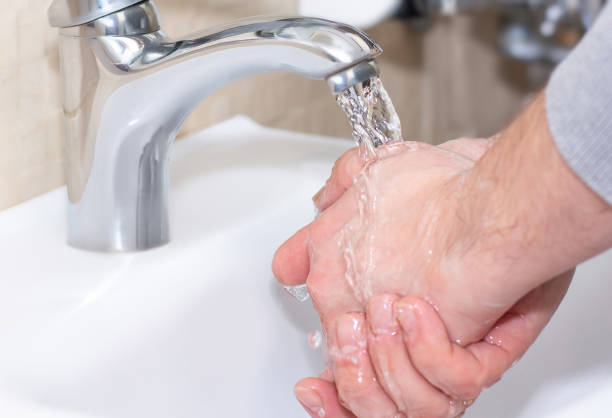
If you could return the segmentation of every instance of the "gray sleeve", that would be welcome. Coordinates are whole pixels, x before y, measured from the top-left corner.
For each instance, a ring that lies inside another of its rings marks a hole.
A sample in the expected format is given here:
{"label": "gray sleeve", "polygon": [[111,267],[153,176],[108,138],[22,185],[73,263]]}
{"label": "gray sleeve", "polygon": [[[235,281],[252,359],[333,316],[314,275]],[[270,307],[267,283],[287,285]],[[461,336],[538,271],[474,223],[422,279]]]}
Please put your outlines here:
{"label": "gray sleeve", "polygon": [[579,44],[554,72],[546,89],[546,106],[549,125],[556,144],[564,159],[583,181],[608,202],[612,205],[612,2],[608,2],[595,24]]}

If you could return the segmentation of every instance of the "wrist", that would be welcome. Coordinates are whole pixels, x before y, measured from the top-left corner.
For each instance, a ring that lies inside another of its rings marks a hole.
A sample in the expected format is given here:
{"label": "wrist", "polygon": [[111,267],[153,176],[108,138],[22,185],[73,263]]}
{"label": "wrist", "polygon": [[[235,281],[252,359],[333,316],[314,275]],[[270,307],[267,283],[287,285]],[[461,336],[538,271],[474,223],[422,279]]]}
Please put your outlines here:
{"label": "wrist", "polygon": [[448,245],[448,257],[453,265],[460,264],[465,273],[491,281],[499,287],[500,297],[504,295],[518,298],[540,284],[604,250],[612,246],[612,208],[581,181],[564,161],[556,147],[548,127],[544,103],[544,95],[540,94],[532,104],[501,134],[495,144],[472,169],[456,178],[451,186],[457,195],[456,212]]}

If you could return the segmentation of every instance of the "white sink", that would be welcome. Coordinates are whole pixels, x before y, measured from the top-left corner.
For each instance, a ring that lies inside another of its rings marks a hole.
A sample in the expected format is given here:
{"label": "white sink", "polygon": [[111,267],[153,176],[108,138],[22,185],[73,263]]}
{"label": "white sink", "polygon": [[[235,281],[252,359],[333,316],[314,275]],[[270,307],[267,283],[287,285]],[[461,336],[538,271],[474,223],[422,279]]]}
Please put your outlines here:
{"label": "white sink", "polygon": [[[275,248],[299,227],[313,219],[314,211],[310,198],[327,177],[333,162],[352,142],[262,128],[241,116],[175,144],[170,202],[173,238],[169,246],[138,254],[99,254],[79,251],[65,246],[64,188],[0,213],[2,276],[0,280],[0,417],[69,418],[101,417],[126,418],[256,417],[267,418],[306,417],[292,395],[293,384],[301,377],[317,374],[323,367],[320,352],[307,346],[307,334],[320,326],[309,303],[300,304],[285,293],[272,277],[270,262]],[[531,417],[554,416],[558,409],[579,401],[604,404],[612,397],[612,305],[606,301],[612,294],[612,256],[611,252],[583,266],[558,316],[526,358],[497,386],[483,395],[470,417]]]}

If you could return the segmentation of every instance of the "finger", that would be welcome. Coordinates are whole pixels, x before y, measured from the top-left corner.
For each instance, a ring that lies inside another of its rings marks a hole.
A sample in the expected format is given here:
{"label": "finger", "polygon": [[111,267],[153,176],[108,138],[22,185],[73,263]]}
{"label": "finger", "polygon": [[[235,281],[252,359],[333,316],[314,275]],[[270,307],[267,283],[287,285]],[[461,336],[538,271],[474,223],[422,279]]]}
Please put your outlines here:
{"label": "finger", "polygon": [[334,376],[341,404],[359,417],[395,417],[398,413],[396,406],[378,383],[367,352],[366,322],[361,314],[345,314],[339,318],[336,324],[336,338],[337,346],[332,355],[334,367]]}
{"label": "finger", "polygon": [[322,417],[329,418],[354,418],[355,416],[341,405],[339,401],[335,385],[331,382],[318,378],[308,378],[300,381],[295,387],[294,392],[298,400],[309,414],[314,418],[318,418]]}
{"label": "finger", "polygon": [[431,385],[423,377],[412,365],[408,353],[404,344],[400,327],[394,317],[393,308],[399,297],[394,295],[383,295],[374,296],[368,303],[367,317],[369,326],[368,339],[368,349],[379,383],[401,411],[408,416],[426,416],[437,417],[456,416],[457,414],[450,411],[451,401],[447,396]]}
{"label": "finger", "polygon": [[472,353],[451,342],[443,322],[433,307],[422,299],[411,297],[405,297],[395,304],[395,314],[402,328],[405,343],[413,365],[432,385],[438,388],[453,398],[468,399],[474,399],[479,395],[483,380],[482,371]]}
{"label": "finger", "polygon": [[451,342],[445,327],[435,309],[423,300],[409,297],[403,299],[396,304],[396,313],[404,333],[404,339],[413,365],[430,383],[439,388],[451,397],[468,401],[476,398],[484,387],[488,387],[500,379],[503,373],[518,359],[522,356],[546,324],[558,306],[571,281],[571,274],[567,273],[554,280],[547,283],[526,296],[504,317],[497,324],[482,342],[472,344],[465,348],[459,344]]}
{"label": "finger", "polygon": [[343,154],[336,162],[332,170],[332,174],[323,187],[317,192],[313,198],[313,202],[319,211],[323,211],[335,202],[346,190],[352,186],[354,178],[363,166],[363,162],[359,155],[358,148],[352,148]]}
{"label": "finger", "polygon": [[438,146],[439,148],[454,152],[474,161],[479,160],[482,156],[490,147],[493,142],[489,139],[482,139],[461,138],[448,141]]}
{"label": "finger", "polygon": [[[323,325],[328,330],[333,330],[335,322],[340,315],[347,312],[362,311],[363,307],[356,296],[356,290],[346,278],[347,264],[345,251],[344,232],[346,225],[358,216],[358,198],[355,190],[351,189],[321,215],[310,227],[309,243],[310,269],[308,273],[307,285],[314,307],[321,316]],[[336,333],[332,332],[327,337],[333,339]]]}
{"label": "finger", "polygon": [[503,317],[498,321],[496,325],[485,337],[483,342],[470,346],[469,350],[489,372],[489,378],[484,380],[485,388],[499,380],[504,372],[519,360],[533,343],[552,317],[567,292],[575,270],[571,270],[543,284],[525,296]]}
{"label": "finger", "polygon": [[278,281],[287,286],[293,286],[305,283],[309,272],[309,255],[308,251],[309,233],[310,224],[301,229],[282,245],[275,253],[272,264],[272,269],[274,274]]}
{"label": "finger", "polygon": [[[275,276],[282,284],[289,286],[304,284],[310,272],[310,261],[314,251],[322,255],[321,247],[332,245],[337,245],[337,240],[332,243],[330,241],[358,211],[358,198],[354,192],[345,194],[313,222],[300,230],[278,248],[274,256],[272,264],[272,268]],[[330,248],[331,254],[339,253],[338,248]]]}

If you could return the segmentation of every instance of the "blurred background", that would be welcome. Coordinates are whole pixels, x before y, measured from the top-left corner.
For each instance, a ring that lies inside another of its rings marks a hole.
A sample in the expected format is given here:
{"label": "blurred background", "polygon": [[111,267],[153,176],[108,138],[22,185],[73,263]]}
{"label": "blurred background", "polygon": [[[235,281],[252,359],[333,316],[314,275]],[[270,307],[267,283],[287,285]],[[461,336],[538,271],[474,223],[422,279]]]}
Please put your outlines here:
{"label": "blurred background", "polygon": [[[339,20],[359,26],[380,43],[385,51],[380,60],[383,81],[400,115],[405,139],[435,143],[461,136],[489,136],[503,128],[533,93],[543,86],[553,68],[579,40],[602,6],[603,0],[380,0],[374,2],[357,0],[155,0],[161,15],[163,26],[170,36],[178,36],[242,17],[265,14],[303,14]],[[0,210],[63,185],[64,179],[63,133],[58,70],[57,30],[48,25],[46,11],[52,0],[3,0],[0,5],[0,36],[6,41],[0,49],[0,122],[3,129],[0,141]],[[324,84],[289,74],[274,73],[254,76],[219,90],[193,113],[180,134],[184,136],[240,113],[251,117],[260,123],[271,127],[350,138],[348,122]]]}

